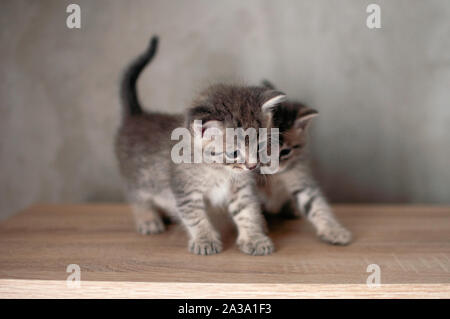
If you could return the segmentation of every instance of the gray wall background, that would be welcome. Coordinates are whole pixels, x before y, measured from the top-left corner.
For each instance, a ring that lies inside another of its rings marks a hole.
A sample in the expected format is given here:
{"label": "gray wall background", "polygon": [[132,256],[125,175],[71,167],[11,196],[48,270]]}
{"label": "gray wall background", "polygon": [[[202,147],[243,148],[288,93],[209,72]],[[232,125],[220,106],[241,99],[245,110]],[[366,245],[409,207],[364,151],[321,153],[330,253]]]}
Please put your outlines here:
{"label": "gray wall background", "polygon": [[[313,126],[312,149],[318,176],[332,201],[367,202],[450,203],[449,191],[450,175],[450,1],[305,1],[295,0],[273,1],[230,0],[148,1],[16,1],[0,2],[0,62],[2,78],[0,82],[0,219],[36,202],[118,201],[122,199],[120,183],[112,148],[113,135],[119,122],[118,79],[123,66],[146,46],[150,35],[159,34],[161,38],[160,54],[138,83],[143,104],[154,109],[181,112],[201,87],[217,81],[239,80],[254,84],[265,78],[270,79],[290,96],[304,101],[320,110],[321,115]],[[79,3],[82,11],[82,30],[70,30],[65,26],[66,6],[72,2]],[[370,30],[365,26],[367,5],[372,2],[380,4],[382,11],[382,29]]]}

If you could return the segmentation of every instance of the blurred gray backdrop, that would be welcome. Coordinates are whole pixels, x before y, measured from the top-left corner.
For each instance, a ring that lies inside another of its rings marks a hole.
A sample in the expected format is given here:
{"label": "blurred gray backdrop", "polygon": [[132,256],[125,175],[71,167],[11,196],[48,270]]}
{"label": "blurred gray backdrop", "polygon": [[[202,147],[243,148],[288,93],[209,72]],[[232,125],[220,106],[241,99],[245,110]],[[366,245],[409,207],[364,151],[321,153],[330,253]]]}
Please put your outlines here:
{"label": "blurred gray backdrop", "polygon": [[[114,133],[119,122],[118,79],[123,67],[147,46],[148,38],[155,33],[161,36],[161,46],[156,60],[144,73],[139,83],[141,99],[147,107],[172,112],[182,111],[200,88],[217,81],[243,81],[254,84],[267,77],[291,97],[301,100],[318,109],[322,115],[314,122],[312,148],[317,175],[332,201],[366,202],[450,203],[450,1],[360,1],[241,0],[131,1],[110,0],[82,1],[20,1],[2,0],[0,4],[0,62],[2,78],[0,82],[0,219],[36,202],[118,201],[122,199],[120,182],[112,147]],[[374,31],[366,27],[366,7],[371,2],[381,5],[382,28]],[[66,6],[74,2],[81,6],[82,29],[66,28]]]}

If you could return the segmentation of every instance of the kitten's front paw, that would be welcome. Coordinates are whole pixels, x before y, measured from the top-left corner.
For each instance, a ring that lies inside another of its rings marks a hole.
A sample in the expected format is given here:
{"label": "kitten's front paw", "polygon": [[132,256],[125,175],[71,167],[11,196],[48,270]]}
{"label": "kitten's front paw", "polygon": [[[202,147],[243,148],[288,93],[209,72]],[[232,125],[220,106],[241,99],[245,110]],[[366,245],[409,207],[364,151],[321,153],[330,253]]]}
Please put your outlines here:
{"label": "kitten's front paw", "polygon": [[200,255],[210,255],[220,253],[222,250],[222,244],[220,240],[220,239],[214,237],[213,235],[212,238],[195,238],[190,240],[189,245],[189,251],[195,254]]}
{"label": "kitten's front paw", "polygon": [[150,220],[143,220],[137,221],[137,229],[140,234],[144,235],[157,234],[161,233],[165,230],[165,226],[161,218],[154,218]]}
{"label": "kitten's front paw", "polygon": [[339,224],[335,224],[333,225],[325,228],[317,232],[320,239],[328,243],[338,245],[346,245],[350,243],[352,238],[352,236],[351,232]]}
{"label": "kitten's front paw", "polygon": [[263,234],[259,234],[253,236],[238,238],[237,243],[238,246],[241,251],[247,254],[254,255],[267,255],[271,254],[274,250],[274,245],[269,237]]}

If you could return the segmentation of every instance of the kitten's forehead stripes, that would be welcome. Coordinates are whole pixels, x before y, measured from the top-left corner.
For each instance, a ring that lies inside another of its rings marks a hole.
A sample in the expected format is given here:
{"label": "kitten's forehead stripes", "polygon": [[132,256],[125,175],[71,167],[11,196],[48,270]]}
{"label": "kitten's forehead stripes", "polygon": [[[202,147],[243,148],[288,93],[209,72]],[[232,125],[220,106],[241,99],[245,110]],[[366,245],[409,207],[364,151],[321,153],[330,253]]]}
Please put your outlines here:
{"label": "kitten's forehead stripes", "polygon": [[223,128],[242,128],[245,130],[249,128],[253,128],[257,129],[266,126],[267,122],[266,114],[264,111],[285,100],[286,96],[281,92],[265,88],[257,87],[240,87],[229,85],[213,85],[202,93],[199,98],[194,102],[194,106],[189,109],[186,123],[189,128],[194,120],[201,120],[203,124],[209,121],[218,121],[223,122]]}

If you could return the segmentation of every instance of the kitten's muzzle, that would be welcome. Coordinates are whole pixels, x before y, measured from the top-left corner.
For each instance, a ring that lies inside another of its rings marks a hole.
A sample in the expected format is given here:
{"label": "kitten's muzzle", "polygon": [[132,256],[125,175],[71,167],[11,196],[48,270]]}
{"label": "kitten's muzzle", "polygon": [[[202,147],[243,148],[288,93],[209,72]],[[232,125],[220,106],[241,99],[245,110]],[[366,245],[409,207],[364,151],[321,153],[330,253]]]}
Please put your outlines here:
{"label": "kitten's muzzle", "polygon": [[258,166],[258,164],[254,164],[246,163],[245,166],[248,170],[253,170],[257,168]]}

